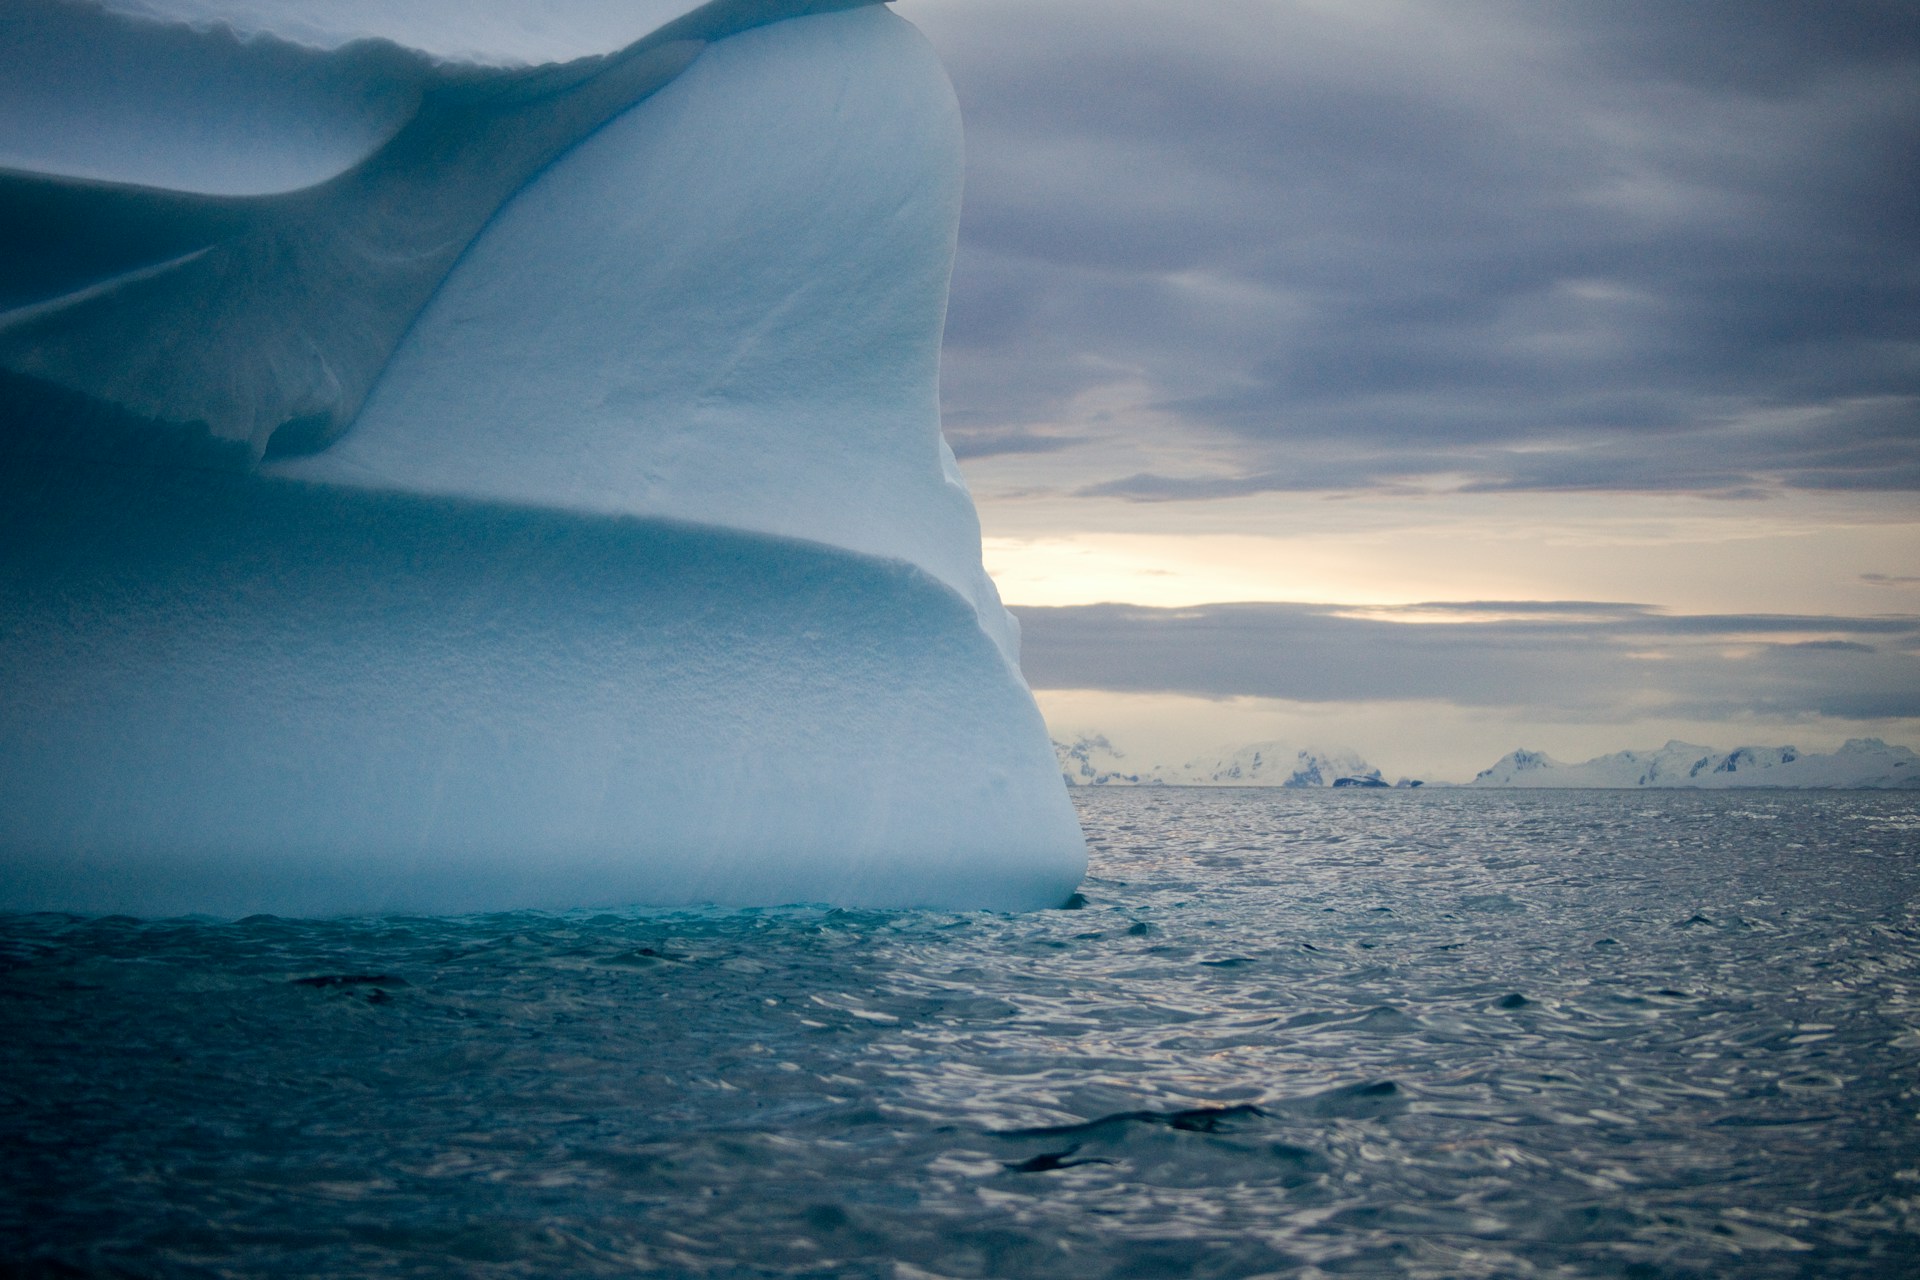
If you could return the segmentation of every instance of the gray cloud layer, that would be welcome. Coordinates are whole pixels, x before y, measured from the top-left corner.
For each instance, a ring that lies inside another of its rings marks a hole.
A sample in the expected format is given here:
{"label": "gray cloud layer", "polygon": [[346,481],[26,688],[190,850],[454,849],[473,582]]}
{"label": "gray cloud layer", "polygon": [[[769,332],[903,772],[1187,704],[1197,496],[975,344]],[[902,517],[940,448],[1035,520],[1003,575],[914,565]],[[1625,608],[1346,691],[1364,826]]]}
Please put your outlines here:
{"label": "gray cloud layer", "polygon": [[[907,0],[898,7],[928,30],[950,65],[968,115],[973,163],[947,352],[949,431],[962,455],[1044,451],[1149,432],[1180,432],[1212,465],[1179,474],[1105,475],[1090,491],[1145,500],[1444,482],[1480,489],[1682,490],[1738,494],[1790,487],[1916,489],[1920,475],[1920,9],[1903,0],[1692,0],[1683,6],[1646,0],[1409,0],[1341,5],[1225,0],[1199,7],[1166,0]],[[1146,414],[1099,417],[1075,408],[1077,396],[1122,383]]]}
{"label": "gray cloud layer", "polygon": [[1024,669],[1035,688],[1177,693],[1210,697],[1253,696],[1316,702],[1425,698],[1479,707],[1525,707],[1574,719],[1657,713],[1706,719],[1742,714],[1794,716],[1810,713],[1861,719],[1920,717],[1920,616],[1820,617],[1776,615],[1673,615],[1639,605],[1577,602],[1467,602],[1357,612],[1349,607],[1295,604],[1222,604],[1172,610],[1118,605],[1016,609],[1024,634]]}

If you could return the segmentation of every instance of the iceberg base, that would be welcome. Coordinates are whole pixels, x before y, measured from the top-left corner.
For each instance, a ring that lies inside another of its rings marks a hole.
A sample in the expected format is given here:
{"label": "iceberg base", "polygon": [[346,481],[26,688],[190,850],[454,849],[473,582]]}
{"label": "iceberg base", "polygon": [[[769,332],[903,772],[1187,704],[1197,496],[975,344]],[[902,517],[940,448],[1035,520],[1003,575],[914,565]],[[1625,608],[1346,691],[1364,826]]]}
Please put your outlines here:
{"label": "iceberg base", "polygon": [[1026,909],[1058,905],[1084,874],[1085,848],[1030,695],[960,595],[917,567],[815,544],[662,520],[602,517],[220,474],[16,460],[0,483],[0,818],[0,910],[309,915],[710,903]]}

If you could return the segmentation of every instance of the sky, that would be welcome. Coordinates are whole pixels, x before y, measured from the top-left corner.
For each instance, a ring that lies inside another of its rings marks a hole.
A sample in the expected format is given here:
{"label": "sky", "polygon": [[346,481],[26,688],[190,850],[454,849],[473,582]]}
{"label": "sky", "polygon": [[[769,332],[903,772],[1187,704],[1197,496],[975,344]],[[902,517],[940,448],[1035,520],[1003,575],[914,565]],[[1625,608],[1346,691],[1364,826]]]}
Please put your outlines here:
{"label": "sky", "polygon": [[1906,0],[1209,0],[897,0],[946,61],[968,122],[968,189],[943,360],[944,427],[978,501],[988,566],[1025,629],[1025,668],[1056,738],[1103,732],[1139,759],[1170,763],[1259,741],[1356,749],[1391,774],[1462,780],[1519,745],[1571,760],[1677,738],[1723,748],[1756,743],[1824,750],[1861,735],[1920,746],[1920,9]]}

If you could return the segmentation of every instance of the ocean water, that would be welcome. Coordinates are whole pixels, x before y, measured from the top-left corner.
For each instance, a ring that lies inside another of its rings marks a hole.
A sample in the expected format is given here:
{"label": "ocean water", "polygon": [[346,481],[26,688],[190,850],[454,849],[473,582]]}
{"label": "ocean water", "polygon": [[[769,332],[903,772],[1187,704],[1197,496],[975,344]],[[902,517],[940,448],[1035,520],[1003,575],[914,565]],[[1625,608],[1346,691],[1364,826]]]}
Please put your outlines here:
{"label": "ocean water", "polygon": [[306,922],[0,917],[0,1274],[36,1276],[1326,1276],[1915,1277],[1920,1257],[1920,796],[1870,793],[1340,792],[1158,789],[1078,793],[1094,866],[1076,908],[1018,916],[785,909]]}

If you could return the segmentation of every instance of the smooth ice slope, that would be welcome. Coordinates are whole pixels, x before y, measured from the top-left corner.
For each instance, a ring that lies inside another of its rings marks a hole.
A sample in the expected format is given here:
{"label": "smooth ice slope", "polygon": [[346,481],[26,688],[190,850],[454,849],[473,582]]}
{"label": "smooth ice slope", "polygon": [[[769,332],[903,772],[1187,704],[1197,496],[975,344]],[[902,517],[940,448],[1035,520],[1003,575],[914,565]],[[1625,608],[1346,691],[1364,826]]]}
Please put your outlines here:
{"label": "smooth ice slope", "polygon": [[502,208],[414,325],[348,437],[322,454],[277,465],[287,475],[411,491],[707,521],[909,559],[978,603],[984,619],[1013,653],[1008,617],[980,567],[977,518],[938,433],[939,342],[959,208],[960,128],[954,103],[928,47],[910,26],[878,8],[760,28],[713,46],[675,82],[574,149]]}
{"label": "smooth ice slope", "polygon": [[[0,268],[0,909],[315,913],[698,902],[1026,908],[1062,901],[1084,870],[1084,847],[1016,657],[1014,628],[981,570],[974,512],[937,430],[937,353],[958,210],[959,134],[950,86],[913,30],[880,6],[750,0],[673,4],[295,6],[260,0],[117,0],[106,7],[24,0],[3,19],[32,36],[47,71],[0,82],[0,238],[19,248]],[[79,123],[38,126],[74,83],[123,84]],[[97,53],[127,74],[76,79]]]}

